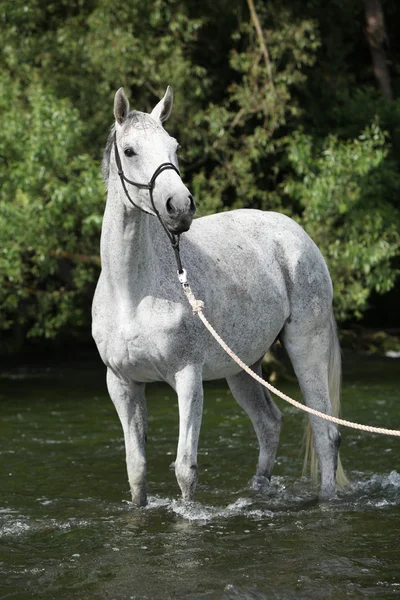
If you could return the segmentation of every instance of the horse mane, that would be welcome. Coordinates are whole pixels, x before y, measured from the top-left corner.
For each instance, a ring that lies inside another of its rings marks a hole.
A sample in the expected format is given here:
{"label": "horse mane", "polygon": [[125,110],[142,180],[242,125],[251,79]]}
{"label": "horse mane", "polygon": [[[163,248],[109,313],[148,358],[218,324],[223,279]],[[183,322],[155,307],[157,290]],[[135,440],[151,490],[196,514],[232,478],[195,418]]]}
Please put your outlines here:
{"label": "horse mane", "polygon": [[106,144],[103,154],[102,164],[101,166],[104,183],[107,185],[109,176],[111,151],[113,146],[114,137],[115,129],[115,124],[113,124],[110,131]]}
{"label": "horse mane", "polygon": [[[110,165],[111,152],[113,147],[115,130],[115,124],[113,124],[110,131],[103,154],[102,165],[101,165],[104,183],[107,185],[109,177]],[[137,125],[142,125],[145,129],[145,127],[150,125],[149,121],[146,117],[150,116],[146,114],[138,111],[131,111],[127,116],[124,122],[124,126]],[[155,125],[152,122],[151,125]]]}

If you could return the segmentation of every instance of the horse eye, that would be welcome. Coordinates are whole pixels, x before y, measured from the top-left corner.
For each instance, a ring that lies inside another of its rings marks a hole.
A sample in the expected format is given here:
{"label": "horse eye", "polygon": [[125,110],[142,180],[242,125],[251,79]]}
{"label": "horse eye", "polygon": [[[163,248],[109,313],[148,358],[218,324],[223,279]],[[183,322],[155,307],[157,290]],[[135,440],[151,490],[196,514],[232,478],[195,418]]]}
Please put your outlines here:
{"label": "horse eye", "polygon": [[124,151],[125,156],[130,157],[134,156],[136,154],[132,148],[126,148]]}
{"label": "horse eye", "polygon": [[179,143],[176,149],[176,153],[178,153],[181,149],[182,147]]}

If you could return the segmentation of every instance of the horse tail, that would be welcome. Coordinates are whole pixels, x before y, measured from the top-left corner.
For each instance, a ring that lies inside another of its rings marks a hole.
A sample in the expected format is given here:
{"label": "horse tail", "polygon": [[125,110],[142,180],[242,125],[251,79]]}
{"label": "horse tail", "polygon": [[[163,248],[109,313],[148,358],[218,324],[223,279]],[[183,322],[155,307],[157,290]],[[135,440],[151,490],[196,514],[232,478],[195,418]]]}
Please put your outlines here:
{"label": "horse tail", "polygon": [[[337,328],[334,316],[332,311],[330,319],[329,337],[328,380],[329,392],[333,415],[338,417],[340,413],[341,366],[341,352],[337,332]],[[312,480],[316,483],[318,479],[318,462],[313,443],[313,437],[311,425],[309,419],[307,419],[305,438],[305,453],[303,471],[303,475],[309,470]],[[342,466],[339,454],[336,475],[336,482],[339,487],[343,488],[349,483]]]}

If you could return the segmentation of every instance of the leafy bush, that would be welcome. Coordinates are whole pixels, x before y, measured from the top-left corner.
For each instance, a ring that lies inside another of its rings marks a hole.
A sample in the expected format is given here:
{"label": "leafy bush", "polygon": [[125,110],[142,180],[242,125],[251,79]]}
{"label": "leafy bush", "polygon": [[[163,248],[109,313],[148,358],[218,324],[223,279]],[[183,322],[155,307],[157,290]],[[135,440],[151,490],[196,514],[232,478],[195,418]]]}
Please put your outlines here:
{"label": "leafy bush", "polygon": [[[100,175],[100,158],[112,119],[112,104],[115,91],[123,84],[136,110],[151,110],[169,83],[175,91],[174,115],[167,127],[183,146],[181,161],[183,177],[196,196],[200,214],[243,207],[278,210],[298,220],[316,241],[328,261],[334,283],[336,312],[340,320],[361,316],[373,294],[385,292],[393,286],[399,267],[400,101],[387,102],[377,90],[363,28],[363,3],[284,0],[256,4],[262,40],[250,16],[247,2],[176,0],[130,0],[50,1],[4,0],[1,13],[0,104],[3,119],[0,145],[0,329],[12,339],[34,336],[53,336],[62,331],[75,332],[89,326],[91,293],[99,269],[98,246],[105,193]],[[393,92],[400,90],[399,72],[395,66],[400,60],[399,13],[385,2]]]}
{"label": "leafy bush", "polygon": [[78,112],[67,99],[59,100],[48,90],[36,82],[23,92],[3,76],[0,101],[4,117],[2,135],[0,142],[0,155],[6,167],[0,174],[0,307],[0,328],[9,328],[16,320],[29,335],[51,337],[62,327],[79,328],[87,318],[83,311],[85,293],[97,274],[99,259],[91,256],[97,244],[103,208],[104,190],[97,163],[89,156],[82,153],[82,127]]}
{"label": "leafy bush", "polygon": [[367,306],[369,296],[372,290],[383,293],[393,286],[399,271],[393,267],[393,258],[398,256],[400,244],[399,216],[395,193],[400,191],[400,175],[393,161],[388,159],[389,146],[385,135],[376,122],[357,138],[350,140],[342,140],[331,134],[316,150],[311,137],[297,131],[288,139],[288,157],[296,175],[287,179],[283,190],[300,205],[301,211],[298,219],[320,248],[328,263],[334,284],[336,312],[340,320],[360,316]]}

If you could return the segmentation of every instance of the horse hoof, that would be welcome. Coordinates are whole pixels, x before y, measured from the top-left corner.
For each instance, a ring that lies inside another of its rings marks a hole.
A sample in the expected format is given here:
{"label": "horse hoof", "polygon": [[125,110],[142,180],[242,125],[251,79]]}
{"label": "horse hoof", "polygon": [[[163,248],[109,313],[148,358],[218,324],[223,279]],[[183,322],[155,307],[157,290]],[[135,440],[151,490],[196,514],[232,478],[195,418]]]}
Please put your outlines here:
{"label": "horse hoof", "polygon": [[318,498],[320,502],[328,502],[333,500],[337,497],[336,492],[336,490],[333,490],[329,489],[327,490],[321,490],[319,494]]}
{"label": "horse hoof", "polygon": [[270,485],[270,481],[267,477],[263,476],[258,476],[256,475],[250,480],[249,485],[250,489],[254,491],[263,492],[267,491],[269,489]]}
{"label": "horse hoof", "polygon": [[145,507],[147,504],[147,495],[146,493],[142,493],[136,494],[132,493],[132,502],[135,506],[140,507]]}

